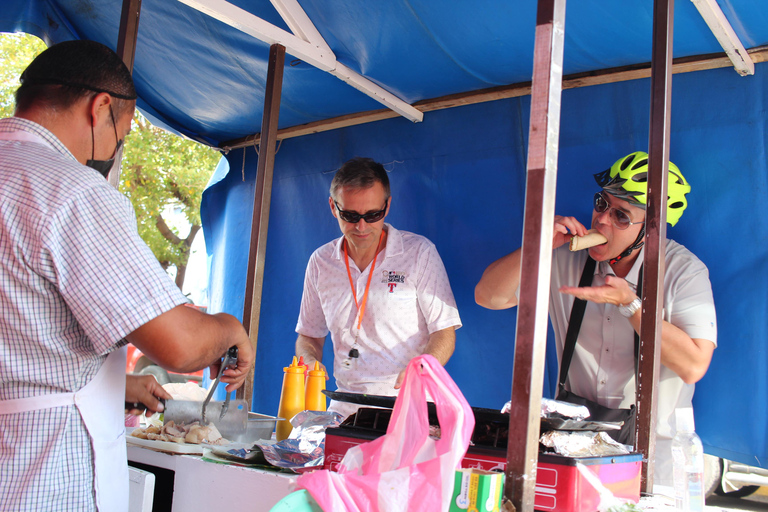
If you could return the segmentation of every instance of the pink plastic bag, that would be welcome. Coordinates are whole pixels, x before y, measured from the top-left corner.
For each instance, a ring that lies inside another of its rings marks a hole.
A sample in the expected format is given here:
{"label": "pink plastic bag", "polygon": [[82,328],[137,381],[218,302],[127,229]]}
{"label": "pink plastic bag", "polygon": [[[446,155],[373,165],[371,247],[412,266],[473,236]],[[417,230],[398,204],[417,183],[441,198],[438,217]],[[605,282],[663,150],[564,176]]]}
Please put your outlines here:
{"label": "pink plastic bag", "polygon": [[[448,374],[435,358],[429,355],[415,357],[408,365],[403,385],[397,398],[386,434],[373,441],[350,448],[340,464],[338,472],[320,470],[302,475],[297,482],[298,488],[307,489],[324,511],[373,512],[434,511],[447,511],[452,496],[455,471],[466,453],[475,423],[473,412],[461,392]],[[438,441],[429,437],[427,394],[434,400],[441,429],[441,437]]]}

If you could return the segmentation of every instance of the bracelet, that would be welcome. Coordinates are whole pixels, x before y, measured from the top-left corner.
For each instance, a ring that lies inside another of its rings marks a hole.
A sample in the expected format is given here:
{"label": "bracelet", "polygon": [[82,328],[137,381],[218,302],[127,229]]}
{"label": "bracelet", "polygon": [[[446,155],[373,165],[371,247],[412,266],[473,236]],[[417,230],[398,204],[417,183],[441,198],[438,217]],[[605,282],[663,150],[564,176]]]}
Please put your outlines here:
{"label": "bracelet", "polygon": [[631,317],[641,308],[642,304],[640,298],[635,298],[633,301],[626,305],[619,305],[618,309],[621,315],[628,318]]}

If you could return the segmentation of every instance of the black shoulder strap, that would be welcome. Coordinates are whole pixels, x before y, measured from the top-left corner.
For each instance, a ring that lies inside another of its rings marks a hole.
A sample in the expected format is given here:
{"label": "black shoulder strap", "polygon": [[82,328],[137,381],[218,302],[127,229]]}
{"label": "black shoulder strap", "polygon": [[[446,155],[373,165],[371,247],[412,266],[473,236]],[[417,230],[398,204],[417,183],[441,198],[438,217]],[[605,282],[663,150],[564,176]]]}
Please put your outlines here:
{"label": "black shoulder strap", "polygon": [[[562,393],[565,383],[583,318],[586,306],[586,301],[582,299],[576,298],[573,303],[568,326],[563,353],[561,359],[561,366],[559,375],[558,390],[558,394]],[[579,287],[586,287],[591,286],[596,266],[596,262],[588,255],[579,283]]]}
{"label": "black shoulder strap", "polygon": [[[571,312],[561,361],[558,384],[558,395],[563,392],[569,369],[571,363],[586,307],[586,300],[575,298]],[[588,256],[579,283],[579,287],[584,287],[591,286],[596,265],[595,260]],[[638,372],[639,352],[639,336],[635,331],[634,336],[635,376]],[[641,265],[639,272],[637,288],[639,297],[642,288],[643,270]]]}

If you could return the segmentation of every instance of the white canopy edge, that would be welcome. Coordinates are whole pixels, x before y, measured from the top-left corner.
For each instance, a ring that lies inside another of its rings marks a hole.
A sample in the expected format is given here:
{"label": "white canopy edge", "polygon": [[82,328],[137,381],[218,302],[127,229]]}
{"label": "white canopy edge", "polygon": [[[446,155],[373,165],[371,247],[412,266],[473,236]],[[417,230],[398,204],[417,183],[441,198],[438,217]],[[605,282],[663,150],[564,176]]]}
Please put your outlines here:
{"label": "white canopy edge", "polygon": [[719,6],[715,0],[691,0],[733,64],[736,71],[743,76],[750,75],[754,75],[754,63]]}
{"label": "white canopy edge", "polygon": [[270,45],[279,44],[286,48],[286,52],[321,70],[328,72],[399,114],[414,122],[423,121],[423,113],[398,97],[337,61],[333,53],[304,11],[295,0],[275,0],[274,5],[295,35],[275,26],[256,16],[224,0],[178,0],[182,3],[238,30],[254,37]]}

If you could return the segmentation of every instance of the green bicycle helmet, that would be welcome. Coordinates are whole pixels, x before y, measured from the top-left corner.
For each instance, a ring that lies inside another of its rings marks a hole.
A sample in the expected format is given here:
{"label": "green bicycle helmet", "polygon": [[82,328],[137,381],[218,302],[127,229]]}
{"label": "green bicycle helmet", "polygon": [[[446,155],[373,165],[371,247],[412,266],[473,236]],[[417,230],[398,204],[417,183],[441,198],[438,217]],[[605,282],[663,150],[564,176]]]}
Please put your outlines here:
{"label": "green bicycle helmet", "polygon": [[[616,161],[609,169],[594,175],[596,181],[600,187],[608,193],[618,198],[645,209],[647,202],[648,153],[640,151],[630,154]],[[669,161],[668,184],[667,222],[674,226],[680,218],[687,205],[687,200],[685,196],[692,189],[675,164]]]}

